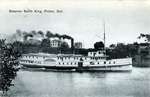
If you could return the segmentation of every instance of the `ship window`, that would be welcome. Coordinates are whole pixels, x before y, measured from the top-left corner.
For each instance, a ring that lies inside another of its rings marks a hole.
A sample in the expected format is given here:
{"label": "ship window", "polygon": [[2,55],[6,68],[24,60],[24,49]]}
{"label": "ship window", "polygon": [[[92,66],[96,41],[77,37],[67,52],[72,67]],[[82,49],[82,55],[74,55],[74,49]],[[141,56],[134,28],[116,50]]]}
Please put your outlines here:
{"label": "ship window", "polygon": [[71,64],[72,66],[72,61]]}
{"label": "ship window", "polygon": [[76,66],[76,61],[75,64]]}
{"label": "ship window", "polygon": [[94,65],[94,62],[90,62],[90,65]]}
{"label": "ship window", "polygon": [[113,63],[115,64],[115,60]]}
{"label": "ship window", "polygon": [[98,53],[101,54],[101,52]]}
{"label": "ship window", "polygon": [[106,64],[105,60],[104,63],[105,64]]}
{"label": "ship window", "polygon": [[64,66],[64,61],[63,64]]}
{"label": "ship window", "polygon": [[111,64],[111,62],[108,63]]}
{"label": "ship window", "polygon": [[58,64],[60,65],[60,61]]}
{"label": "ship window", "polygon": [[99,62],[98,63],[99,65]]}

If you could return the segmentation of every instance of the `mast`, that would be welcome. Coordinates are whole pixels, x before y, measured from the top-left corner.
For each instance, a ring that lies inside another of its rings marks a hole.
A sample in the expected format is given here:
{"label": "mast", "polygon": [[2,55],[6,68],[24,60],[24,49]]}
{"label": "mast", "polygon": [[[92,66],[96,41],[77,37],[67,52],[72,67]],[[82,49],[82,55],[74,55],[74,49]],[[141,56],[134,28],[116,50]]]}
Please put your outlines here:
{"label": "mast", "polygon": [[103,22],[104,32],[104,50],[105,48],[106,42],[105,31],[105,21]]}

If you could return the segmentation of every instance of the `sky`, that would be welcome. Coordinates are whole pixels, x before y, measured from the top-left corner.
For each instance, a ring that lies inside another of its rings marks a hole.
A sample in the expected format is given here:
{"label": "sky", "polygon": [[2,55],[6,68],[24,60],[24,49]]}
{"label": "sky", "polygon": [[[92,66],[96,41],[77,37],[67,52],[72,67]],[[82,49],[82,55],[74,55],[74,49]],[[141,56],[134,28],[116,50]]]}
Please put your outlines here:
{"label": "sky", "polygon": [[[87,48],[92,48],[94,43],[98,41],[103,41],[104,25],[104,21],[105,23],[106,41],[106,46],[109,46],[110,44],[123,43],[132,43],[137,41],[140,42],[142,41],[136,38],[141,34],[139,33],[150,33],[150,0],[54,0],[17,0],[10,0],[12,1],[5,0],[1,0],[0,7],[0,37],[4,36],[9,35],[16,32],[17,28],[23,31],[42,30],[45,33],[48,29],[49,30],[54,33],[65,34],[67,34],[71,36],[75,39],[75,42],[82,42],[84,47]],[[58,13],[52,13],[54,12],[46,13],[37,13],[33,12],[29,13],[17,13],[9,12],[9,10],[34,10],[46,10],[62,10],[62,12]]]}

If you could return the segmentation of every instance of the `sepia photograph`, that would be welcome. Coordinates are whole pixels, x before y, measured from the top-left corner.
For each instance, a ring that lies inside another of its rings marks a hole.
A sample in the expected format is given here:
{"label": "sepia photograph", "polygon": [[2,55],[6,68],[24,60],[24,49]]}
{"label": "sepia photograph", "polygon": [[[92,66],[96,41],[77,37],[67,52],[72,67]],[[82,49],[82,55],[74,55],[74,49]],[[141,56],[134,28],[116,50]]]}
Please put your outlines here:
{"label": "sepia photograph", "polygon": [[150,97],[150,23],[150,0],[54,0],[1,0],[0,7],[0,97]]}

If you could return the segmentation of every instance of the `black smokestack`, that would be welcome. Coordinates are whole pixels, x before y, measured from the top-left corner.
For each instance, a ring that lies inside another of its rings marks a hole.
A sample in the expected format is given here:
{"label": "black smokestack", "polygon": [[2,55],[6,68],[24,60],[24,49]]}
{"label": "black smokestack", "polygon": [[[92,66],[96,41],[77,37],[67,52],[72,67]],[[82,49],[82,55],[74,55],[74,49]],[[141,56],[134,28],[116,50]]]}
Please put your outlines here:
{"label": "black smokestack", "polygon": [[71,42],[71,48],[74,49],[74,39],[72,37]]}
{"label": "black smokestack", "polygon": [[65,35],[60,36],[64,39],[70,39],[71,41],[71,47],[73,50],[74,46],[74,40],[71,36]]}
{"label": "black smokestack", "polygon": [[72,53],[74,53],[74,39],[72,37],[71,41],[71,45]]}
{"label": "black smokestack", "polygon": [[74,51],[74,40],[71,36],[65,35],[60,36],[64,39],[68,39],[71,40],[71,48],[73,54]]}
{"label": "black smokestack", "polygon": [[46,36],[48,38],[56,37],[60,39],[63,38],[63,39],[67,39],[71,40],[71,46],[72,52],[73,54],[74,46],[74,39],[70,36],[65,34],[63,35],[57,34],[59,33],[54,34],[50,31],[47,31]]}

